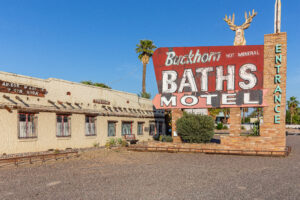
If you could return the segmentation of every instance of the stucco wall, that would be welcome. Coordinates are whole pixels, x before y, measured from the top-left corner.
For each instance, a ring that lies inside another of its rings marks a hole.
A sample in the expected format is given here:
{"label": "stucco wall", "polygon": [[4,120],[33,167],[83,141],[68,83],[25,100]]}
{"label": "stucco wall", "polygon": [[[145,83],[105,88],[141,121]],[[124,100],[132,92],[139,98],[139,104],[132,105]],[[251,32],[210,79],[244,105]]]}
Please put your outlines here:
{"label": "stucco wall", "polygon": [[[22,95],[17,95],[20,97],[28,104],[35,104],[47,106],[53,106],[47,101],[50,100],[56,102],[58,101],[75,103],[75,102],[79,103],[83,108],[90,109],[95,109],[93,108],[101,109],[102,105],[97,104],[93,104],[92,99],[101,99],[106,100],[111,102],[111,106],[130,107],[145,109],[153,109],[152,101],[148,99],[140,98],[135,94],[113,90],[111,89],[101,88],[68,81],[51,78],[45,80],[14,74],[4,72],[0,72],[0,80],[33,86],[43,88],[45,88],[48,92],[44,98]],[[0,103],[10,103],[1,95],[0,98]],[[11,96],[13,100],[15,95],[4,93],[8,96]],[[67,91],[71,93],[71,95],[67,95]]]}
{"label": "stucco wall", "polygon": [[[140,98],[135,94],[123,92],[75,83],[67,81],[55,79],[40,79],[2,72],[0,72],[0,80],[42,88],[46,89],[48,93],[43,97],[37,97],[24,95],[20,94],[0,93],[0,154],[6,153],[6,154],[43,151],[50,149],[83,148],[88,147],[92,147],[94,143],[99,143],[100,146],[104,146],[106,142],[110,137],[108,137],[108,121],[117,121],[115,138],[121,138],[121,129],[122,121],[129,121],[133,123],[132,132],[138,140],[143,141],[152,140],[152,136],[149,135],[149,122],[164,121],[164,112],[154,110],[151,100]],[[18,139],[18,112],[34,112],[37,117],[37,138],[27,139]],[[56,117],[57,113],[66,113],[71,114],[71,137],[56,137]],[[90,112],[96,116],[96,136],[85,136],[85,117]],[[148,126],[148,131],[144,131],[143,135],[137,135],[137,130],[138,122],[144,122],[144,128]],[[119,107],[128,111],[108,112],[103,108],[104,106],[112,108]],[[92,101],[98,99],[109,101],[110,105],[97,104]],[[134,112],[129,113],[128,109],[134,109],[144,111],[148,111],[148,113]],[[165,131],[165,124],[163,127],[163,134]],[[53,106],[48,100],[55,103]],[[22,99],[22,103],[18,98]]]}

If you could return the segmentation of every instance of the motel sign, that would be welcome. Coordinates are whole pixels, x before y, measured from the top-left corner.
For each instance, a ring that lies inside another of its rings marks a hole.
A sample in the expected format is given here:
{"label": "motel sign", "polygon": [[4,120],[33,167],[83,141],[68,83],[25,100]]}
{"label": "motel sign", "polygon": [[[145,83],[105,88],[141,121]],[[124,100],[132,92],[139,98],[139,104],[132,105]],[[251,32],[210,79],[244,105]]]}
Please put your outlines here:
{"label": "motel sign", "polygon": [[157,109],[180,108],[201,108],[224,107],[259,107],[266,106],[264,100],[264,96],[266,92],[263,88],[264,47],[264,45],[250,45],[246,46],[225,46],[203,47],[186,47],[160,48],[155,51],[153,55],[153,60],[158,88],[159,94],[154,98],[153,103]]}

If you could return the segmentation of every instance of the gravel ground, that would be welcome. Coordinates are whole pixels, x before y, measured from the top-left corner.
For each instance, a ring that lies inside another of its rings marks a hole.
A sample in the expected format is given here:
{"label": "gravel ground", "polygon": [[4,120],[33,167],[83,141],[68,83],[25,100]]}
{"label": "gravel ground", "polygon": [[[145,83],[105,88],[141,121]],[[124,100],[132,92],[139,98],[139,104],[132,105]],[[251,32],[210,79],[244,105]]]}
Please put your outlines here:
{"label": "gravel ground", "polygon": [[53,199],[57,200],[66,199],[140,199],[156,200],[161,199],[202,199],[206,200],[211,199],[254,199],[258,200],[265,199],[300,199],[300,136],[288,136],[288,145],[292,146],[292,154],[286,158],[256,157],[238,156],[172,153],[150,153],[109,150],[102,149],[83,153],[81,157],[63,161],[47,162],[43,164],[24,165],[17,168],[13,167],[0,168],[0,199]]}

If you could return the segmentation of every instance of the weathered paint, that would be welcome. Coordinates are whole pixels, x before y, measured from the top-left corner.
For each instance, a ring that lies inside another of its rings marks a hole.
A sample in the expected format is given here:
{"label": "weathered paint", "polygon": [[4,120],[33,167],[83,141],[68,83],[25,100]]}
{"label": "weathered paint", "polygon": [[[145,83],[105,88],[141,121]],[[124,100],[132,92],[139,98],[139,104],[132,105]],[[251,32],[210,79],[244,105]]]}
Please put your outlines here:
{"label": "weathered paint", "polygon": [[105,100],[101,99],[95,99],[94,98],[93,103],[106,105],[110,105],[110,101]]}
{"label": "weathered paint", "polygon": [[[50,149],[83,148],[91,147],[97,142],[101,147],[112,137],[108,135],[108,121],[116,122],[116,134],[113,138],[121,138],[122,124],[123,121],[132,121],[132,132],[139,141],[146,141],[154,139],[149,133],[149,126],[153,124],[157,131],[158,124],[163,122],[163,134],[165,133],[164,112],[154,112],[151,100],[139,97],[135,94],[124,92],[62,80],[50,78],[46,80],[3,72],[0,71],[0,80],[7,82],[18,83],[21,85],[33,86],[36,88],[45,88],[48,92],[44,98],[33,96],[8,93],[0,93],[0,130],[0,156],[4,153],[9,154],[28,152],[46,151]],[[37,118],[37,138],[18,138],[18,117],[20,112],[25,112],[34,113]],[[70,114],[70,129],[71,137],[56,137],[57,121],[56,114]],[[85,116],[95,116],[95,129],[96,135],[92,136],[86,136]],[[138,123],[144,123],[145,129],[143,135],[137,135]],[[110,102],[110,106],[96,103],[92,100],[104,100]],[[123,109],[115,111],[114,107]],[[72,95],[66,95],[68,91]],[[18,101],[19,96],[22,102]]]}
{"label": "weathered paint", "polygon": [[[158,87],[159,94],[154,98],[153,102],[156,108],[196,108],[219,107],[247,107],[266,106],[263,102],[263,76],[264,48],[263,44],[252,46],[230,46],[208,47],[188,47],[160,48],[155,51],[153,56],[153,60]],[[276,80],[280,82],[280,77]]]}
{"label": "weathered paint", "polygon": [[[282,62],[282,54],[281,56],[282,50],[282,45],[280,44],[276,44],[275,47],[275,54],[281,54],[279,55],[275,55],[275,62],[276,74],[274,77],[274,84],[277,84],[276,88],[274,92],[274,103],[276,103],[275,108],[274,106],[274,111],[275,113],[279,113],[281,112],[277,109],[281,107],[281,95],[279,95],[277,98],[276,94],[281,94],[282,94],[282,90],[280,86],[281,82],[280,68],[282,66],[280,65]],[[274,118],[274,124],[280,124],[280,115],[275,115]]]}
{"label": "weathered paint", "polygon": [[275,115],[274,118],[274,123],[276,124],[280,124],[280,115]]}
{"label": "weathered paint", "polygon": [[177,108],[179,107],[185,109],[190,109],[204,108],[225,107],[229,108],[232,107],[263,107],[267,106],[264,100],[265,95],[266,97],[267,90],[256,90],[254,91],[242,91],[235,93],[221,93],[219,92],[207,94],[189,93],[176,93],[167,95],[157,94],[153,100],[153,103],[157,109]]}
{"label": "weathered paint", "polygon": [[41,88],[28,85],[21,84],[18,82],[12,82],[0,80],[0,92],[5,93],[17,94],[22,95],[34,96],[41,97],[45,97],[45,93],[46,95],[47,93],[46,89]]}

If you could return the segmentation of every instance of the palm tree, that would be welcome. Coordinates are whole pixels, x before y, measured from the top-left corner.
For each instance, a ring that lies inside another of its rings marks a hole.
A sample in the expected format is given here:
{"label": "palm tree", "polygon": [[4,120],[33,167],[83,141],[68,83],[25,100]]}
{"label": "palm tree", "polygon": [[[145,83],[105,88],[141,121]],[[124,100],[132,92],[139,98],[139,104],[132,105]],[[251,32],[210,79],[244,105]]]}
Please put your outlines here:
{"label": "palm tree", "polygon": [[151,94],[146,92],[142,93],[142,92],[138,94],[138,96],[143,98],[150,99],[151,99]]}
{"label": "palm tree", "polygon": [[287,103],[290,113],[290,122],[292,125],[292,120],[294,115],[297,113],[297,109],[299,104],[299,102],[296,97],[293,96],[289,98],[291,99],[287,101]]}
{"label": "palm tree", "polygon": [[218,108],[208,108],[208,115],[211,116],[214,120],[215,122],[216,120],[216,118],[222,110]]}
{"label": "palm tree", "polygon": [[230,113],[230,109],[228,108],[223,108],[222,111],[224,114],[224,122],[226,125],[228,121],[227,117]]}
{"label": "palm tree", "polygon": [[243,120],[242,120],[244,124],[245,122],[245,116],[248,111],[248,107],[244,107],[245,108],[242,108],[243,116]]}
{"label": "palm tree", "polygon": [[153,42],[154,41],[148,40],[140,40],[140,43],[136,45],[137,47],[136,49],[136,53],[140,54],[138,56],[138,58],[142,61],[143,65],[143,74],[142,89],[142,93],[146,93],[146,66],[149,62],[150,56],[151,58],[153,54],[156,47]]}

